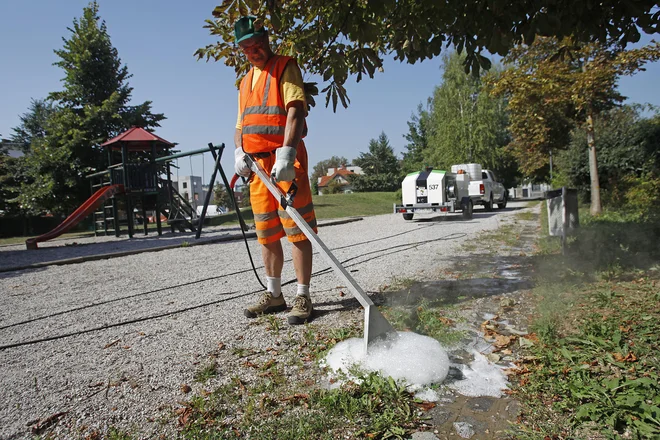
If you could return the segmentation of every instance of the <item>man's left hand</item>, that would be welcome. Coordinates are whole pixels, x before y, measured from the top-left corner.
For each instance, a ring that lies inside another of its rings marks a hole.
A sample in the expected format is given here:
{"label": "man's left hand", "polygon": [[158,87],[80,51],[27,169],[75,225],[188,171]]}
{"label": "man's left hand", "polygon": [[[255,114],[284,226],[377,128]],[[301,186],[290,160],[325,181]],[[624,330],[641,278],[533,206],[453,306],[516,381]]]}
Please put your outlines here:
{"label": "man's left hand", "polygon": [[277,182],[289,182],[295,180],[295,172],[294,165],[297,151],[296,148],[286,146],[275,149],[276,160],[271,172],[271,176],[274,177]]}

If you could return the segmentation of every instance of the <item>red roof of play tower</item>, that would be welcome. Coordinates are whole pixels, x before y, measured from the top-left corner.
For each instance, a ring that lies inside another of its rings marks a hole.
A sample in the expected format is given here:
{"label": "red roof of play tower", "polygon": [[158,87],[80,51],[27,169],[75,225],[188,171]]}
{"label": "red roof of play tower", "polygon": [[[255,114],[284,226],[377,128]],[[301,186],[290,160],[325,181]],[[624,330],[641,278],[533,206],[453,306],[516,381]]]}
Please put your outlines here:
{"label": "red roof of play tower", "polygon": [[113,150],[120,149],[122,144],[127,144],[129,151],[147,151],[151,149],[152,142],[156,142],[156,147],[174,147],[174,144],[142,128],[136,127],[132,127],[132,128],[121,134],[107,141],[100,146],[105,147],[111,147]]}

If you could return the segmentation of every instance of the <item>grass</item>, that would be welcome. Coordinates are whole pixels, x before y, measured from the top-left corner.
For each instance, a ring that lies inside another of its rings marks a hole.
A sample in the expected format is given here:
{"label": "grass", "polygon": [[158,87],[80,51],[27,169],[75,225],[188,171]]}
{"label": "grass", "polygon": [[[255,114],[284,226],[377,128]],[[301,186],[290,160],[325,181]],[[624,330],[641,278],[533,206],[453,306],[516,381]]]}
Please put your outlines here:
{"label": "grass", "polygon": [[454,346],[465,337],[465,331],[455,329],[457,323],[463,320],[451,307],[441,307],[441,305],[432,304],[426,299],[422,298],[416,304],[405,306],[382,307],[381,311],[395,329],[400,331],[407,330],[434,338],[440,342],[443,346],[448,347]]}
{"label": "grass", "polygon": [[194,378],[196,382],[204,383],[210,379],[216,377],[218,373],[217,368],[217,364],[215,360],[212,360],[195,373]]}
{"label": "grass", "polygon": [[660,356],[660,310],[657,305],[660,298],[660,251],[657,245],[660,234],[660,225],[635,221],[626,213],[607,211],[599,217],[590,217],[584,208],[580,211],[581,227],[568,243],[566,256],[562,256],[558,237],[547,237],[547,216],[544,206],[541,217],[542,233],[534,263],[537,285],[533,292],[536,305],[536,316],[530,328],[537,334],[539,342],[527,350],[517,374],[513,379],[513,392],[522,405],[522,413],[513,434],[518,439],[571,438],[660,438]]}
{"label": "grass", "polygon": [[396,200],[395,192],[372,192],[369,193],[331,194],[319,196],[313,196],[316,214],[318,219],[328,219],[355,216],[366,216],[393,213],[393,203],[400,203],[400,200]]}
{"label": "grass", "polygon": [[536,215],[534,212],[530,211],[523,211],[525,212],[520,212],[515,214],[515,218],[519,220],[526,221],[531,221],[535,219]]}
{"label": "grass", "polygon": [[308,438],[321,439],[348,438],[404,438],[421,420],[412,396],[401,384],[373,373],[360,375],[360,383],[349,382],[339,388],[331,390],[319,389],[315,390],[287,388],[287,380],[278,385],[279,393],[274,389],[261,386],[264,379],[249,387],[237,380],[204,396],[196,396],[178,410],[179,421],[182,426],[181,435],[186,439],[236,438],[248,436],[252,439],[295,439]]}
{"label": "grass", "polygon": [[[7,245],[24,244],[26,240],[31,237],[25,236],[20,236],[18,237],[14,237],[0,238],[0,245]],[[61,234],[60,238],[72,239],[90,237],[94,236],[94,232],[74,232],[72,233]]]}
{"label": "grass", "polygon": [[[396,192],[372,192],[369,193],[331,194],[319,196],[313,196],[313,200],[317,219],[321,220],[357,216],[365,216],[392,213],[392,204],[398,202],[395,197]],[[238,224],[238,220],[235,212],[212,217],[210,220],[212,226]],[[254,217],[250,208],[243,208],[242,213],[245,221],[252,221]]]}
{"label": "grass", "polygon": [[[424,421],[412,394],[401,384],[373,373],[355,372],[357,379],[334,389],[316,387],[316,379],[326,373],[316,361],[340,340],[357,336],[360,332],[357,322],[355,328],[349,327],[322,332],[317,328],[305,327],[301,333],[289,333],[289,339],[277,353],[251,356],[249,361],[256,374],[249,378],[234,377],[211,392],[203,392],[192,397],[174,412],[180,427],[179,437],[186,439],[247,438],[256,439],[304,439],[367,438],[406,438]],[[229,363],[245,364],[244,351],[235,350],[231,359],[223,361],[223,366],[229,368]],[[260,325],[272,325],[265,319]]]}

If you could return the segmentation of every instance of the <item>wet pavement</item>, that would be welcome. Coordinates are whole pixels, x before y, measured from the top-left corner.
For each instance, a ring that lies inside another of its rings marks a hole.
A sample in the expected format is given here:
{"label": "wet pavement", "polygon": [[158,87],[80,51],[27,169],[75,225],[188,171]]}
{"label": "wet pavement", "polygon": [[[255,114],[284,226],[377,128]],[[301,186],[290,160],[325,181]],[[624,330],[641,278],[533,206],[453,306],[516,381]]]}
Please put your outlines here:
{"label": "wet pavement", "polygon": [[448,350],[451,364],[449,375],[444,385],[438,393],[440,399],[425,414],[428,418],[424,431],[415,433],[413,440],[455,439],[462,438],[477,440],[511,438],[511,429],[519,414],[519,403],[505,393],[502,397],[481,396],[473,397],[463,395],[451,389],[451,382],[463,379],[461,369],[473,361],[475,351],[485,355],[489,361],[503,368],[513,367],[517,349],[526,339],[528,326],[533,309],[530,289],[533,287],[531,257],[538,227],[538,219],[518,223],[520,238],[514,246],[500,246],[495,252],[466,254],[456,261],[451,271],[441,274],[445,279],[415,283],[407,288],[387,296],[386,302],[392,306],[404,306],[426,301],[431,307],[454,307],[462,319],[456,328],[464,331],[466,336],[462,341]]}

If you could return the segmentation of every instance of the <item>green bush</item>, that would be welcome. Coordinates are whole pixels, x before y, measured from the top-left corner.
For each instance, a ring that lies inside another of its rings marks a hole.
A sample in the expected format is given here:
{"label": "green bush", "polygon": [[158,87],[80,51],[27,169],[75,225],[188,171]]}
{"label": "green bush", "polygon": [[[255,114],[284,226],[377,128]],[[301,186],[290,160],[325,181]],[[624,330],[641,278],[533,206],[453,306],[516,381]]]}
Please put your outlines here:
{"label": "green bush", "polygon": [[637,221],[655,221],[660,219],[660,178],[647,173],[647,175],[640,177],[629,176],[623,179],[621,183],[616,189],[612,191],[610,202],[614,209],[624,211],[630,220]]}

